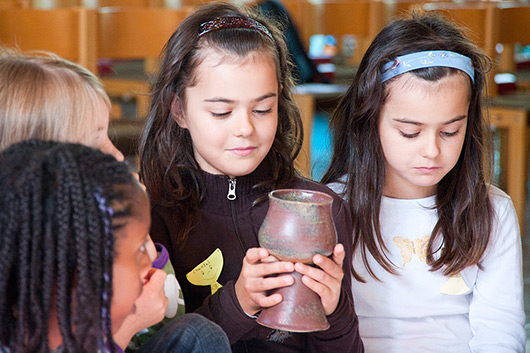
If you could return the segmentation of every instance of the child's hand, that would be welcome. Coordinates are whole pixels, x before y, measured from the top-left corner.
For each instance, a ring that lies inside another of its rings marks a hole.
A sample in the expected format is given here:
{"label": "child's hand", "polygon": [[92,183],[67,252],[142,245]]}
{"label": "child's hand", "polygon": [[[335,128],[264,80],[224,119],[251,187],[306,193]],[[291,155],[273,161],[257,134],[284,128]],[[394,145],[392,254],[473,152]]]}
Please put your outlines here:
{"label": "child's hand", "polygon": [[294,264],[290,262],[281,262],[269,254],[267,250],[262,248],[252,248],[247,251],[239,277],[235,285],[235,289],[236,295],[241,306],[245,313],[253,315],[264,307],[269,307],[281,302],[282,298],[280,294],[274,294],[267,297],[267,291],[273,289],[288,286],[294,282],[294,278],[290,275],[286,275],[264,278],[270,275],[294,271]]}
{"label": "child's hand", "polygon": [[164,318],[167,305],[167,299],[164,290],[164,283],[167,275],[163,270],[152,268],[146,277],[140,297],[135,301],[136,309],[135,315],[139,321],[141,321],[144,326],[143,328],[153,325],[159,322]]}
{"label": "child's hand", "polygon": [[337,244],[334,248],[333,254],[330,258],[320,255],[314,255],[313,262],[321,268],[317,268],[299,263],[295,263],[295,270],[303,275],[302,282],[308,287],[319,295],[326,315],[332,314],[335,310],[338,304],[340,298],[341,288],[341,283],[344,276],[342,266],[345,255],[343,244]]}
{"label": "child's hand", "polygon": [[135,333],[143,329],[151,326],[161,321],[165,315],[167,304],[167,299],[164,293],[164,282],[167,274],[161,270],[152,268],[146,277],[141,294],[135,301],[135,312],[127,316],[117,332],[113,336],[116,343],[124,350]]}

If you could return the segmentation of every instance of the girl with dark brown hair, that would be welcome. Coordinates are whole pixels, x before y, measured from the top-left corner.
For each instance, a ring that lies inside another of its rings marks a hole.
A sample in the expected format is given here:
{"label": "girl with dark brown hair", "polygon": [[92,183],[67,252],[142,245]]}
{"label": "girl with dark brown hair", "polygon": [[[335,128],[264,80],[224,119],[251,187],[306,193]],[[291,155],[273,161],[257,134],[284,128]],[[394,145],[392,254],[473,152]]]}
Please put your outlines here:
{"label": "girl with dark brown hair", "polygon": [[482,95],[490,62],[455,26],[436,15],[413,14],[412,18],[396,20],[385,27],[376,37],[364,56],[354,81],[333,115],[334,153],[331,166],[322,180],[349,201],[354,230],[353,291],[360,323],[360,332],[368,352],[523,352],[525,341],[519,226],[511,199],[502,191],[487,183],[488,124],[483,114]]}
{"label": "girl with dark brown hair", "polygon": [[[351,262],[342,260],[351,256],[351,223],[345,202],[325,186],[299,177],[293,163],[300,149],[302,134],[300,114],[292,98],[293,85],[285,42],[279,30],[263,18],[239,9],[228,3],[212,3],[192,14],[177,29],[166,45],[141,146],[140,175],[145,184],[153,204],[151,237],[167,247],[185,298],[186,311],[199,313],[218,323],[227,333],[234,352],[361,352],[362,348],[351,293]],[[314,255],[315,267],[273,259],[265,249],[259,247],[257,234],[268,208],[267,193],[278,188],[309,189],[328,193],[334,197],[332,212],[337,229],[339,243],[330,257]],[[279,332],[257,324],[255,315],[263,308],[273,306],[282,300],[281,295],[266,293],[272,289],[287,286],[293,283],[292,271],[302,273],[302,282],[319,295],[330,326],[329,330],[307,333],[291,333]]]}

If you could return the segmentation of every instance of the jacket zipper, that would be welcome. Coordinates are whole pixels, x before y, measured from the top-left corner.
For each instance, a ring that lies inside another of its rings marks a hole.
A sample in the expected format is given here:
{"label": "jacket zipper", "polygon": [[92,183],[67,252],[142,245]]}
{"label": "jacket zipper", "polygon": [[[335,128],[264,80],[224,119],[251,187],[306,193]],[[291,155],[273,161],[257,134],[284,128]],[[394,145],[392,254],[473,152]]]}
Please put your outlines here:
{"label": "jacket zipper", "polygon": [[228,192],[227,197],[231,202],[231,207],[232,219],[235,232],[240,245],[244,255],[246,251],[247,248],[245,242],[241,236],[238,224],[235,199],[236,201],[236,179],[228,178]]}
{"label": "jacket zipper", "polygon": [[228,178],[229,185],[228,186],[228,192],[227,197],[230,201],[234,201],[236,198],[236,179]]}

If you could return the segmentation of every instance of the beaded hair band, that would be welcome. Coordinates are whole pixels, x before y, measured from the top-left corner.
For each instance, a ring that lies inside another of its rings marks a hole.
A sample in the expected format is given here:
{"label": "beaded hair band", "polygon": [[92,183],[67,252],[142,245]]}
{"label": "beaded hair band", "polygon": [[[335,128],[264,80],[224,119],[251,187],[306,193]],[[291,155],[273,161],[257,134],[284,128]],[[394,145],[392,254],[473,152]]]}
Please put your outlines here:
{"label": "beaded hair band", "polygon": [[460,54],[451,51],[438,50],[424,51],[398,56],[395,60],[388,63],[383,66],[382,83],[398,75],[417,69],[431,67],[448,67],[457,69],[464,72],[470,77],[472,82],[474,82],[474,70],[472,66],[472,62],[470,58]]}
{"label": "beaded hair band", "polygon": [[210,32],[219,30],[223,29],[238,28],[243,28],[256,30],[268,36],[272,40],[274,40],[272,35],[266,27],[257,21],[247,18],[237,17],[231,16],[233,17],[219,17],[211,21],[205,22],[200,25],[200,30],[198,36],[199,38],[205,34]]}

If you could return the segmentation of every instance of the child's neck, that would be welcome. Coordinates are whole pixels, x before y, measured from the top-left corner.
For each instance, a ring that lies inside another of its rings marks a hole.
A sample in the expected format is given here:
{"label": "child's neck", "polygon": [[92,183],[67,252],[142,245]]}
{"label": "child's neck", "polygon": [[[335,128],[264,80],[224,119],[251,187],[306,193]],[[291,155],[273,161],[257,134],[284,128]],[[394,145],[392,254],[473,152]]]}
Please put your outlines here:
{"label": "child's neck", "polygon": [[383,196],[396,199],[420,199],[436,195],[436,186],[432,186],[414,189],[412,190],[409,188],[399,186],[393,187],[387,183],[383,189]]}

